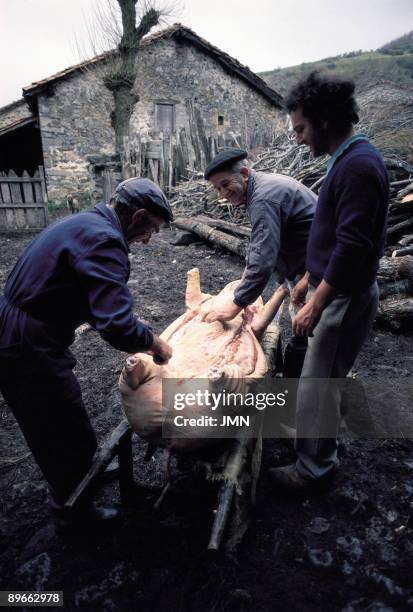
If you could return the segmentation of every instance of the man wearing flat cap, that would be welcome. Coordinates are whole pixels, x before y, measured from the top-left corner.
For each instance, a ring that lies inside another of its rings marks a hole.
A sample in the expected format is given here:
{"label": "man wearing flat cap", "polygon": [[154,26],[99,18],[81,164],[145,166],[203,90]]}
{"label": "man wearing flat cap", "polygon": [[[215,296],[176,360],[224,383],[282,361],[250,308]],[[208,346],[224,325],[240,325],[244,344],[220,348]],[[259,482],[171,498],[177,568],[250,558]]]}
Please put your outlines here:
{"label": "man wearing flat cap", "polygon": [[306,247],[317,199],[316,195],[309,189],[294,179],[283,175],[257,172],[248,166],[246,151],[234,148],[221,151],[205,169],[205,178],[211,182],[221,197],[226,199],[235,207],[244,206],[252,225],[251,238],[242,279],[234,294],[234,300],[205,315],[206,322],[231,320],[244,308],[255,301],[264,289],[273,271],[277,270],[279,276],[292,281],[305,272]]}
{"label": "man wearing flat cap", "polygon": [[33,455],[50,487],[49,505],[58,528],[90,525],[117,518],[115,509],[95,507],[90,498],[68,515],[63,505],[89,469],[97,446],[96,438],[84,406],[79,384],[72,371],[76,362],[68,347],[73,343],[75,329],[86,321],[114,348],[129,353],[148,352],[161,363],[168,363],[173,350],[133,315],[133,298],[126,284],[129,277],[129,245],[133,242],[148,243],[153,233],[172,220],[172,212],[167,199],[159,187],[146,178],[133,178],[121,183],[112,194],[110,204],[98,203],[94,209],[59,221],[45,229],[25,250],[7,279],[0,301],[0,389],[20,426]]}

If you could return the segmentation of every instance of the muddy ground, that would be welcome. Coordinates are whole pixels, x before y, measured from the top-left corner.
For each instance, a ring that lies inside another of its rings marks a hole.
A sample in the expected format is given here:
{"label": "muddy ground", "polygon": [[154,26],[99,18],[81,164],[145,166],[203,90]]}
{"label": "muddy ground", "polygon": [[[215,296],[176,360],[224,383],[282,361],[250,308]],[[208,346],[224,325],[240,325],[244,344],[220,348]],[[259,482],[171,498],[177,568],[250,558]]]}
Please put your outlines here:
{"label": "muddy ground", "polygon": [[[273,610],[370,612],[413,609],[413,442],[409,440],[340,440],[341,471],[332,491],[311,497],[282,495],[273,491],[266,475],[268,467],[287,463],[293,459],[293,450],[287,441],[266,440],[254,521],[236,557],[210,556],[205,552],[211,526],[214,490],[202,481],[189,479],[179,492],[168,496],[159,512],[152,510],[162,483],[162,457],[158,451],[154,460],[144,464],[145,442],[134,440],[135,480],[138,485],[136,499],[125,511],[124,523],[113,533],[66,539],[56,535],[47,515],[45,483],[27,448],[15,420],[0,398],[1,431],[0,490],[1,523],[0,589],[63,590],[65,611],[80,608],[109,611],[266,611]],[[239,275],[242,267],[239,258],[201,244],[180,247],[171,245],[175,235],[166,229],[148,245],[133,246],[130,287],[135,297],[137,315],[150,322],[158,332],[184,311],[185,272],[196,265],[200,268],[204,289],[214,292]],[[123,418],[115,384],[126,355],[107,346],[94,331],[80,334],[72,348],[78,361],[77,370],[89,414],[101,441]],[[397,335],[374,329],[355,366],[358,376],[410,376],[413,370],[412,334]],[[0,288],[19,253],[33,236],[0,236]],[[100,501],[120,504],[117,483],[110,483],[97,494]]]}

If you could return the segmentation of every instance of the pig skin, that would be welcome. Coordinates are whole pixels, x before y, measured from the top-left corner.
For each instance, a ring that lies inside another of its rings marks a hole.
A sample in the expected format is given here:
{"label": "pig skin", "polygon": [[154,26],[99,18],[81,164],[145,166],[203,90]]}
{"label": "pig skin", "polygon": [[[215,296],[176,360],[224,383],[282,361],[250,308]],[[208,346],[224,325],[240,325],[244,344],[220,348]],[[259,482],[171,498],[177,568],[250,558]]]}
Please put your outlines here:
{"label": "pig skin", "polygon": [[[168,410],[162,403],[162,378],[177,379],[180,392],[185,390],[185,382],[191,379],[208,379],[208,387],[212,392],[225,388],[228,393],[249,392],[256,381],[264,376],[267,371],[267,362],[257,338],[272,318],[284,298],[285,290],[279,289],[265,307],[260,297],[231,321],[208,323],[202,321],[202,314],[221,301],[229,301],[239,281],[232,281],[216,296],[201,293],[199,270],[195,268],[187,273],[186,312],[165,329],[161,336],[173,349],[173,356],[167,365],[156,365],[150,355],[139,353],[128,358],[120,376],[119,383],[125,414],[134,431],[144,438],[177,451],[192,451],[216,443],[218,439],[197,437],[162,439],[162,429]],[[203,406],[196,406],[190,409],[190,416],[211,415],[210,409]],[[208,428],[202,427],[199,433],[208,436]]]}

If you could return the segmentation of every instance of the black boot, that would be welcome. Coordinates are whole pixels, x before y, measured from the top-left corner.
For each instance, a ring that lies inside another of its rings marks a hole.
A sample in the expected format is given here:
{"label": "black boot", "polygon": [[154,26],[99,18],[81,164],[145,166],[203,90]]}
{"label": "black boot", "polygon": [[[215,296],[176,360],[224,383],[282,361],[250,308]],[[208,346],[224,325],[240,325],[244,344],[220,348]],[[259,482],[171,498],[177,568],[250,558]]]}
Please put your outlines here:
{"label": "black boot", "polygon": [[49,505],[54,523],[55,527],[57,533],[78,532],[99,528],[110,528],[119,522],[121,518],[121,512],[113,507],[98,506],[89,500],[81,503],[73,508],[66,508],[64,505],[56,503],[53,498],[49,495]]}

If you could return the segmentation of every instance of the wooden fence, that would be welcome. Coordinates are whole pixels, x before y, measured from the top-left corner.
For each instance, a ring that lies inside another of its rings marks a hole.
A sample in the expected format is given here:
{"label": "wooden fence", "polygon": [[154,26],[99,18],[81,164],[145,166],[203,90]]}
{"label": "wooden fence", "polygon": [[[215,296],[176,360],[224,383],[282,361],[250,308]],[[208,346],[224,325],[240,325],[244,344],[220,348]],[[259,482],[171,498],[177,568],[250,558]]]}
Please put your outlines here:
{"label": "wooden fence", "polygon": [[48,225],[47,198],[45,180],[43,167],[40,166],[32,178],[26,170],[21,177],[12,170],[7,173],[0,171],[0,230],[12,230],[41,229]]}

